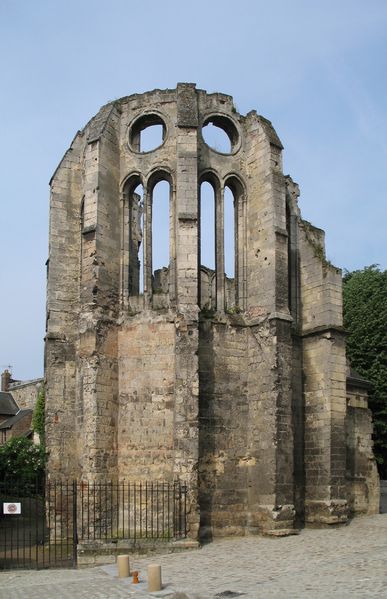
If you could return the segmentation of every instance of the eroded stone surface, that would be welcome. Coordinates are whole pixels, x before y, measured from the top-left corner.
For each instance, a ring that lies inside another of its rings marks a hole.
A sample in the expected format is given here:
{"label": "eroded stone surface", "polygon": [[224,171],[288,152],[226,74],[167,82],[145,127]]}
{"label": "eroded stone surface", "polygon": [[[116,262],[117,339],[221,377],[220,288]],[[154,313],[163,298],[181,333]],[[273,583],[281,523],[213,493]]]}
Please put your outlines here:
{"label": "eroded stone surface", "polygon": [[[193,84],[179,84],[176,90],[160,90],[126,97],[106,105],[76,136],[51,180],[51,195],[46,354],[47,408],[47,443],[50,475],[98,480],[108,479],[183,480],[189,487],[189,534],[196,538],[200,526],[204,536],[263,532],[278,535],[294,532],[298,519],[313,523],[336,523],[346,521],[349,512],[377,512],[378,481],[372,454],[371,423],[366,401],[353,399],[347,409],[345,343],[342,325],[341,273],[325,259],[324,233],[302,219],[297,204],[299,187],[282,172],[282,145],[270,122],[254,113],[239,115],[230,96],[197,90]],[[152,222],[152,197],[159,180],[169,183],[169,265],[152,271],[152,235],[156,235],[158,223]],[[227,186],[234,196],[235,274],[233,280],[224,275],[224,191]],[[216,234],[213,240],[200,239],[200,183],[211,183],[215,196]],[[220,153],[205,144],[200,128],[211,121],[230,137],[230,153]],[[141,129],[157,124],[163,127],[163,142],[153,151],[141,152]],[[216,271],[199,265],[200,245],[215,243]]]}

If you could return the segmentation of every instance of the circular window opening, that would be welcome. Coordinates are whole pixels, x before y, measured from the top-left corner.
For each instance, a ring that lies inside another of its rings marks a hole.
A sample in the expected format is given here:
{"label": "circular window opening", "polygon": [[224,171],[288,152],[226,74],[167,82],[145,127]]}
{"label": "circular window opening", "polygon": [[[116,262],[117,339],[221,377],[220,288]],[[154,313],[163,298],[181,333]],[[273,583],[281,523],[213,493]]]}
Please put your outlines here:
{"label": "circular window opening", "polygon": [[209,147],[218,152],[224,154],[229,154],[235,151],[239,140],[239,136],[236,127],[232,121],[226,117],[219,115],[214,115],[207,118],[204,122],[202,128],[202,135],[205,142]]}
{"label": "circular window opening", "polygon": [[166,136],[166,125],[160,116],[155,114],[151,114],[147,115],[144,115],[135,121],[130,129],[129,136],[129,142],[131,149],[137,152],[144,153],[152,151],[156,149],[163,144]]}

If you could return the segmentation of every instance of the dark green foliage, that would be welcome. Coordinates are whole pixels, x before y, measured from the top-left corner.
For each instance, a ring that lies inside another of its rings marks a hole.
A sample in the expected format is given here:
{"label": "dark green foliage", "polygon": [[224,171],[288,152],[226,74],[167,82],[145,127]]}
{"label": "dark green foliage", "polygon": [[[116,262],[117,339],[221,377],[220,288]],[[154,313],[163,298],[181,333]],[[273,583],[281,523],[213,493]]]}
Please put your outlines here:
{"label": "dark green foliage", "polygon": [[366,378],[371,382],[373,387],[370,392],[369,405],[373,413],[374,427],[374,449],[381,477],[387,479],[387,271],[381,271],[377,265],[372,265],[361,270],[346,273],[343,280],[344,314],[344,324],[349,334],[347,340],[347,354],[352,366],[362,376]]}
{"label": "dark green foliage", "polygon": [[44,445],[36,445],[30,440],[25,437],[14,437],[0,447],[0,481],[6,479],[21,479],[38,478],[43,477],[46,459]]}
{"label": "dark green foliage", "polygon": [[39,393],[36,404],[35,409],[32,420],[32,425],[33,431],[39,435],[40,443],[44,445],[45,429],[45,392],[43,386]]}

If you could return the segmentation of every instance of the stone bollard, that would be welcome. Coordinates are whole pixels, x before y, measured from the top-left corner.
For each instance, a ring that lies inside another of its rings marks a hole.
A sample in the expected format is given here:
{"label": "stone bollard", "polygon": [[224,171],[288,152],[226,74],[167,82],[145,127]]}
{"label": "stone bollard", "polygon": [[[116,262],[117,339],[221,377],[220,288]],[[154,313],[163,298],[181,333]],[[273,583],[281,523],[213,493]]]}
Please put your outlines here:
{"label": "stone bollard", "polygon": [[162,587],[161,572],[161,566],[157,564],[149,564],[148,567],[148,591],[151,592],[160,591]]}
{"label": "stone bollard", "polygon": [[129,556],[130,555],[118,555],[117,557],[118,577],[129,577],[130,573]]}

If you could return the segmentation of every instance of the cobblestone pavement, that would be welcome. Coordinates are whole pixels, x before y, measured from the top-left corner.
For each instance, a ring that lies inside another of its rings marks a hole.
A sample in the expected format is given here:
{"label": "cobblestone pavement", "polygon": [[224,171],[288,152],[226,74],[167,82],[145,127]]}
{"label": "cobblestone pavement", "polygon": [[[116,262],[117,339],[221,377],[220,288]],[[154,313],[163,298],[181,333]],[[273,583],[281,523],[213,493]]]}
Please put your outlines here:
{"label": "cobblestone pavement", "polygon": [[[154,597],[166,597],[170,599],[217,599],[237,597],[244,599],[307,599],[336,598],[344,599],[387,598],[387,514],[358,518],[348,526],[337,528],[303,530],[300,535],[283,538],[244,537],[218,540],[196,551],[145,558],[131,559],[131,568],[140,570],[140,584],[134,586],[130,579],[117,579],[116,565],[76,570],[12,571],[0,572],[0,599],[112,599],[124,597],[137,597],[143,599]],[[160,593],[149,594],[146,590],[146,568],[149,563],[161,563],[164,588]]]}

